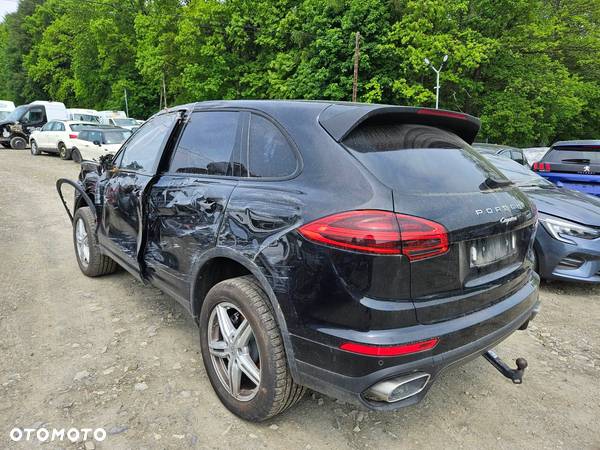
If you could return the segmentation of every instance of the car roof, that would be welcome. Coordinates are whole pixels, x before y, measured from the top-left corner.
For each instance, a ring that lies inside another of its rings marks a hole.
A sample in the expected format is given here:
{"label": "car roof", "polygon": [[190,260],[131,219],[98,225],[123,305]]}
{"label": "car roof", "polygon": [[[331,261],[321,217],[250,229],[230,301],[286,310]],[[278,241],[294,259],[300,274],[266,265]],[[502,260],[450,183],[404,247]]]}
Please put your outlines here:
{"label": "car roof", "polygon": [[117,131],[130,132],[132,131],[121,127],[112,127],[106,126],[108,127],[93,127],[87,128],[84,130],[79,131],[98,131],[100,132],[105,131]]}
{"label": "car roof", "polygon": [[552,147],[565,146],[600,146],[600,140],[569,140],[567,141],[559,141],[552,144]]}
{"label": "car roof", "polygon": [[160,111],[156,114],[185,110],[192,110],[230,108],[245,108],[258,110],[276,117],[284,110],[297,109],[312,110],[318,118],[318,122],[336,141],[340,142],[362,123],[368,121],[391,120],[395,119],[408,120],[413,123],[435,126],[448,129],[455,133],[469,143],[472,143],[480,128],[480,120],[467,114],[444,110],[427,108],[378,104],[360,103],[320,100],[218,100],[185,104]]}
{"label": "car roof", "polygon": [[51,120],[48,122],[59,122],[64,123],[69,125],[78,124],[84,124],[97,125],[96,123],[92,122],[85,121],[71,120]]}

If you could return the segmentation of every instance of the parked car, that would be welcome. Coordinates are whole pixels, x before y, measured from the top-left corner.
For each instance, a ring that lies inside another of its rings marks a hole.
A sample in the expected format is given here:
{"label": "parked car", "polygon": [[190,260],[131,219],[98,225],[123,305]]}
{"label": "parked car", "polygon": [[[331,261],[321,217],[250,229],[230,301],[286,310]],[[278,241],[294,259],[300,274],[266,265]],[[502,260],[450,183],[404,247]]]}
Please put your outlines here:
{"label": "parked car", "polygon": [[90,128],[80,131],[78,135],[72,142],[73,148],[71,153],[73,161],[78,163],[85,160],[99,161],[100,157],[104,156],[108,154],[114,155],[131,134],[131,131],[121,128]]}
{"label": "parked car", "polygon": [[533,171],[557,185],[600,197],[600,141],[592,140],[579,140],[577,141],[562,141],[554,143],[549,150],[539,162],[533,164]]}
{"label": "parked car", "polygon": [[474,143],[473,147],[482,154],[487,155],[496,155],[505,157],[513,160],[523,165],[527,165],[527,160],[521,149],[504,145],[491,144],[487,143]]}
{"label": "parked car", "polygon": [[12,101],[0,100],[0,121],[4,121],[9,114],[13,111],[14,111],[15,107],[14,103]]}
{"label": "parked car", "polygon": [[528,166],[531,168],[534,163],[539,162],[548,151],[549,147],[533,147],[529,148],[524,148],[523,151],[528,163]]}
{"label": "parked car", "polygon": [[132,131],[136,130],[140,126],[137,120],[132,118],[127,117],[124,111],[100,111],[100,123],[106,124],[117,127],[120,127],[128,129]]}
{"label": "parked car", "polygon": [[30,134],[36,129],[43,127],[48,121],[59,120],[66,120],[68,116],[65,105],[59,102],[35,101],[27,105],[21,105],[8,115],[5,120],[0,122],[0,144],[6,148],[21,149],[25,149],[29,141]]}
{"label": "parked car", "polygon": [[71,120],[89,122],[100,124],[100,116],[98,111],[92,109],[72,108],[68,108],[67,111],[69,115],[69,119]]}
{"label": "parked car", "polygon": [[58,154],[61,158],[66,160],[71,159],[71,152],[74,145],[74,141],[77,137],[79,132],[84,129],[98,126],[98,124],[88,122],[76,121],[57,120],[46,123],[42,128],[31,133],[29,145],[30,145],[31,154],[35,156],[40,155],[42,152]]}
{"label": "parked car", "polygon": [[534,247],[534,254],[537,270],[542,278],[600,283],[600,199],[595,197],[565,188],[560,188],[528,169],[505,159],[494,156],[486,156],[505,176],[513,181],[535,204],[538,210],[540,225],[537,230]]}
{"label": "parked car", "polygon": [[208,378],[224,405],[243,419],[260,421],[284,411],[301,397],[305,387],[373,409],[388,410],[420,402],[441,370],[480,355],[528,323],[538,310],[538,278],[529,259],[537,217],[527,197],[470,146],[479,129],[479,120],[461,113],[420,108],[325,102],[264,101],[218,101],[191,104],[162,111],[148,120],[111,159],[82,164],[79,181],[58,180],[58,191],[65,182],[76,188],[72,218],[75,253],[81,272],[92,277],[112,273],[118,265],[179,300],[199,324],[202,355]]}

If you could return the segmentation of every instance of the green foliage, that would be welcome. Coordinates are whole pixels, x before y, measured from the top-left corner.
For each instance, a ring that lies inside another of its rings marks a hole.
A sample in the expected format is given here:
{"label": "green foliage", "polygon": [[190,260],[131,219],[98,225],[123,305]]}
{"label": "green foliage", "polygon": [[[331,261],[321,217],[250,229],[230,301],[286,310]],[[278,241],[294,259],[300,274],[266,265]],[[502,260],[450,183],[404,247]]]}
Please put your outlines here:
{"label": "green foliage", "polygon": [[480,139],[516,145],[546,145],[557,139],[599,137],[600,117],[597,106],[600,99],[600,1],[582,0],[332,0],[21,0],[17,13],[8,15],[0,27],[0,96],[21,103],[37,99],[51,98],[75,106],[103,109],[124,109],[123,90],[127,89],[131,116],[145,117],[158,110],[160,93],[164,79],[169,104],[224,98],[289,98],[350,100],[352,90],[355,32],[361,32],[358,96],[359,101],[430,106],[435,104],[435,75],[422,61],[427,56],[437,67],[445,53],[450,56],[441,75],[441,107],[470,113],[483,119]]}

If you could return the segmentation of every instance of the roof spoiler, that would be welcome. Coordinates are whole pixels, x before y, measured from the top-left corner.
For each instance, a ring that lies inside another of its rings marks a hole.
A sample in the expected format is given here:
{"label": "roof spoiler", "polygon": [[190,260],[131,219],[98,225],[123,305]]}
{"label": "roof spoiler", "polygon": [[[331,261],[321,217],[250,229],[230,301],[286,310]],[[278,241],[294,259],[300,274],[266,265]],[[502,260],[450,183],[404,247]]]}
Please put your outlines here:
{"label": "roof spoiler", "polygon": [[406,123],[427,125],[442,128],[453,132],[469,144],[473,143],[481,124],[478,118],[462,113],[438,109],[380,105],[374,104],[346,104],[340,103],[329,106],[320,113],[318,120],[320,124],[337,142],[341,141],[360,125],[366,121],[376,121],[380,123]]}

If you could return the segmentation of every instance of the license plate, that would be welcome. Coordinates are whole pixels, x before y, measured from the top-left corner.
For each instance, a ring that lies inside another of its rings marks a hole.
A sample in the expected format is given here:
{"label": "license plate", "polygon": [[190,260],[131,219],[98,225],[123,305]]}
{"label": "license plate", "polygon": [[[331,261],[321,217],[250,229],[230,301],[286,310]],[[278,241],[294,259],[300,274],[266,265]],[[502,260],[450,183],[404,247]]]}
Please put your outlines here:
{"label": "license plate", "polygon": [[483,267],[495,263],[516,253],[517,249],[517,238],[515,232],[502,235],[479,239],[472,241],[470,245],[470,267]]}

